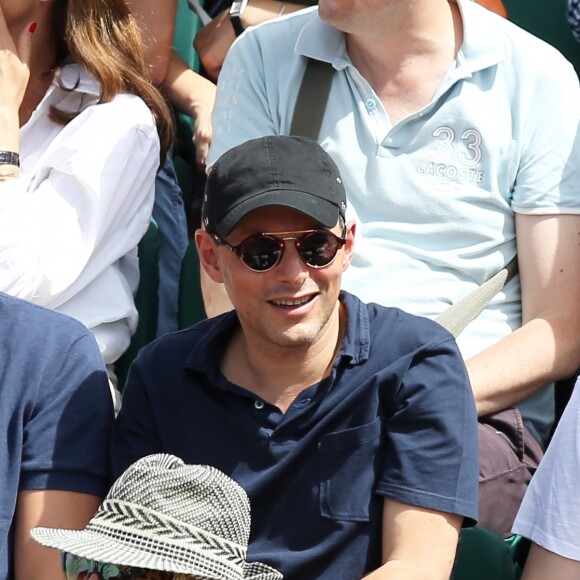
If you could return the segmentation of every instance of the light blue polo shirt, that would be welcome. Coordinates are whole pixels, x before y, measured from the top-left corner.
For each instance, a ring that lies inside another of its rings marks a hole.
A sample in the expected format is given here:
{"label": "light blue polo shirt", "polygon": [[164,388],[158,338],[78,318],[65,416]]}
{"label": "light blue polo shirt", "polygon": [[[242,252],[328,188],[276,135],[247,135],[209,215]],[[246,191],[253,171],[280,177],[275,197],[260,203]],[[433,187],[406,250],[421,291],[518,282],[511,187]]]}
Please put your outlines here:
{"label": "light blue polo shirt", "polygon": [[[365,301],[394,306],[432,319],[498,272],[515,255],[515,213],[534,214],[580,213],[580,148],[576,140],[580,113],[580,90],[573,66],[555,49],[506,20],[470,1],[458,0],[464,23],[464,44],[429,105],[393,126],[378,96],[352,64],[347,54],[344,34],[321,21],[316,7],[250,29],[233,45],[220,76],[213,117],[214,135],[209,157],[210,165],[225,151],[249,139],[270,134],[288,134],[307,56],[332,63],[336,71],[318,141],[334,158],[342,174],[349,202],[348,217],[357,221],[356,257],[343,279],[343,287]],[[521,326],[520,285],[516,277],[457,339],[463,356],[468,359]],[[544,436],[553,416],[553,397],[549,388],[519,406],[529,425]]]}

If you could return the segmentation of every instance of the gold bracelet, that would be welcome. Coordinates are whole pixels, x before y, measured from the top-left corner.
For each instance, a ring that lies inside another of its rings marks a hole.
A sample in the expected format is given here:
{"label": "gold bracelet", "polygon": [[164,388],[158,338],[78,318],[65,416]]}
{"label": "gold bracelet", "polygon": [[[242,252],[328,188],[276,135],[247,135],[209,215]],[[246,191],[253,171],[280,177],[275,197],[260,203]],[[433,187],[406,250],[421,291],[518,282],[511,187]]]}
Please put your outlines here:
{"label": "gold bracelet", "polygon": [[0,181],[5,181],[11,179],[17,178],[19,175],[19,167],[11,165],[0,165]]}

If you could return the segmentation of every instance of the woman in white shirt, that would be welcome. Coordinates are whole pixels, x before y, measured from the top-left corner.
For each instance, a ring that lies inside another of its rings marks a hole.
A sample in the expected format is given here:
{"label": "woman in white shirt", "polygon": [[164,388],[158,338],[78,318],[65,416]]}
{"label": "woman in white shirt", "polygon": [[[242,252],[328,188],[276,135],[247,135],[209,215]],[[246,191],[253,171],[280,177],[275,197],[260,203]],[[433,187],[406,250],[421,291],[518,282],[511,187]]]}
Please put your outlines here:
{"label": "woman in white shirt", "polygon": [[172,140],[172,119],[161,96],[148,81],[137,26],[122,0],[0,0],[0,290],[64,313],[80,320],[94,333],[106,363],[111,364],[126,350],[138,316],[132,299],[138,283],[137,244],[147,229],[153,204],[155,173]]}

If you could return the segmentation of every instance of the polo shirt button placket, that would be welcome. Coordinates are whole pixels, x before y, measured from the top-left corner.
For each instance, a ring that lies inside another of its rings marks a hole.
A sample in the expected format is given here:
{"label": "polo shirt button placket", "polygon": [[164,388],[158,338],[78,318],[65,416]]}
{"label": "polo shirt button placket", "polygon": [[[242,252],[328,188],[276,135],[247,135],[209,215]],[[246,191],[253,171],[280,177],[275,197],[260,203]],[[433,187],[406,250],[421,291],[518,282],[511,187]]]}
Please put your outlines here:
{"label": "polo shirt button placket", "polygon": [[261,400],[255,400],[254,403],[254,407],[259,410],[263,409],[265,405],[263,401]]}
{"label": "polo shirt button placket", "polygon": [[376,109],[377,105],[376,101],[374,99],[370,98],[366,100],[365,105],[367,109],[368,113],[371,113]]}

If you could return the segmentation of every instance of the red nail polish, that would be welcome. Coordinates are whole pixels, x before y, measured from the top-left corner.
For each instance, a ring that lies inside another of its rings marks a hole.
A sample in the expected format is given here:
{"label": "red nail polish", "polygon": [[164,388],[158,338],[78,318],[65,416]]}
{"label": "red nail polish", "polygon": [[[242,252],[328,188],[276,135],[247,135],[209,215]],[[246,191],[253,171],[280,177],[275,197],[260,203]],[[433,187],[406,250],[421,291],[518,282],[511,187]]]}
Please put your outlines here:
{"label": "red nail polish", "polygon": [[36,22],[32,22],[30,25],[28,30],[30,34],[33,34],[35,31],[37,27],[37,23]]}

